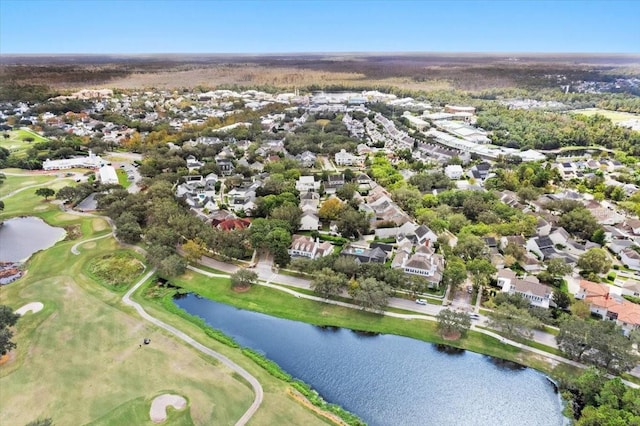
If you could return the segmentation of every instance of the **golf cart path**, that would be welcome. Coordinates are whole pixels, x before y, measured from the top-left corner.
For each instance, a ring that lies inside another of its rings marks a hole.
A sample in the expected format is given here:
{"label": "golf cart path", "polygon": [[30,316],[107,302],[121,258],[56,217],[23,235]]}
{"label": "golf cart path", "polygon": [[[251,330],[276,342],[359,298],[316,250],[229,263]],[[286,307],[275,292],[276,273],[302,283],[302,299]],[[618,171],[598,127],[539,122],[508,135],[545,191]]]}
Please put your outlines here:
{"label": "golf cart path", "polygon": [[201,344],[185,333],[170,325],[150,315],[143,309],[141,305],[131,299],[130,296],[157,271],[153,268],[139,280],[122,298],[123,303],[134,308],[142,318],[169,332],[198,350],[205,354],[215,358],[248,381],[252,387],[255,395],[254,400],[250,407],[236,423],[236,425],[245,425],[255,413],[261,405],[264,395],[262,387],[258,380],[247,371],[225,356]]}

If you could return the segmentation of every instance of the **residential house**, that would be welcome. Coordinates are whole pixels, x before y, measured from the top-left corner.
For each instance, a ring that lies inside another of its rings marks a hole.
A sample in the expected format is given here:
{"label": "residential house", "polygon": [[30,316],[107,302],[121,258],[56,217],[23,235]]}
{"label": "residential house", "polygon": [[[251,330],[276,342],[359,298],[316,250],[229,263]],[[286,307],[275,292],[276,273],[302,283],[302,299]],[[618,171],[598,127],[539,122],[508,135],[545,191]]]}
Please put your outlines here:
{"label": "residential house", "polygon": [[398,253],[396,257],[400,256],[400,262],[392,262],[392,266],[401,269],[407,274],[420,276],[424,278],[429,282],[429,286],[433,288],[438,286],[442,278],[442,274],[444,269],[444,260],[442,256],[434,252],[432,248],[425,246],[421,246],[416,249],[415,254],[411,255],[403,251]]}
{"label": "residential house", "polygon": [[289,255],[293,257],[306,257],[312,259],[323,257],[332,254],[335,247],[329,242],[320,242],[319,239],[314,240],[313,238],[301,235],[293,235],[291,245],[288,251]]}
{"label": "residential house", "polygon": [[345,183],[345,179],[343,174],[336,174],[334,175],[329,175],[326,182],[324,182],[324,188],[325,194],[330,195],[335,194],[337,190],[343,187]]}
{"label": "residential house", "polygon": [[625,220],[624,224],[627,227],[631,230],[634,235],[640,235],[640,220],[632,218]]}
{"label": "residential house", "polygon": [[622,329],[625,335],[628,335],[631,331],[640,327],[640,305],[631,302],[617,295],[611,294],[608,285],[595,283],[584,280],[580,281],[580,290],[575,294],[576,299],[583,300],[589,304],[591,312],[600,316],[605,320],[615,321]]}
{"label": "residential house", "polygon": [[315,165],[317,158],[315,154],[309,151],[304,151],[303,153],[299,154],[295,157],[297,161],[299,161],[303,167],[311,168]]}
{"label": "residential house", "polygon": [[489,177],[491,166],[488,162],[482,162],[472,167],[468,172],[468,176],[477,180],[483,181]]}
{"label": "residential house", "polygon": [[315,212],[317,212],[320,201],[319,193],[311,191],[307,191],[309,192],[301,193],[299,206],[303,211],[308,210]]}
{"label": "residential house", "polygon": [[636,245],[633,241],[625,239],[613,239],[608,245],[609,250],[615,254],[619,255],[623,250],[634,247]]}
{"label": "residential house", "polygon": [[300,220],[300,225],[299,230],[304,231],[308,231],[317,230],[321,228],[321,224],[319,218],[315,213],[309,211],[305,211]]}
{"label": "residential house", "polygon": [[314,176],[300,176],[297,181],[295,187],[301,194],[306,193],[311,191],[315,192],[319,191],[320,187],[320,182],[316,182]]}
{"label": "residential house", "polygon": [[521,279],[511,269],[503,269],[498,272],[497,282],[498,286],[502,288],[502,291],[511,295],[517,294],[528,300],[532,306],[548,309],[553,292],[549,286],[539,283],[538,279],[534,276],[527,276]]}
{"label": "residential house", "polygon": [[225,176],[229,176],[233,174],[235,167],[230,159],[226,158],[216,158],[215,160],[221,174]]}
{"label": "residential house", "polygon": [[346,256],[354,258],[357,262],[362,263],[368,263],[372,262],[377,263],[383,263],[387,260],[387,255],[382,249],[378,248],[371,249],[371,248],[360,247],[353,245],[349,244],[343,248],[340,254],[342,256]]}
{"label": "residential house", "polygon": [[619,254],[621,262],[627,267],[636,271],[640,271],[640,255],[634,248],[630,247],[622,250]]}
{"label": "residential house", "polygon": [[346,152],[346,149],[342,149],[334,155],[334,159],[337,166],[351,166],[358,165],[362,163],[362,157],[356,156],[350,153]]}
{"label": "residential house", "polygon": [[378,242],[371,242],[370,244],[370,248],[373,249],[379,248],[380,249],[386,253],[388,261],[392,258],[393,250],[393,245],[391,244],[382,243]]}
{"label": "residential house", "polygon": [[189,155],[186,159],[187,167],[190,174],[194,171],[199,169],[200,167],[204,166],[204,163],[196,159],[196,157],[192,155]]}
{"label": "residential house", "polygon": [[463,173],[463,168],[459,165],[447,165],[444,170],[444,174],[451,179],[456,180],[460,179],[462,177]]}
{"label": "residential house", "polygon": [[425,225],[421,225],[415,229],[414,233],[418,245],[423,245],[432,247],[437,240],[437,236],[430,228]]}
{"label": "residential house", "polygon": [[233,218],[229,218],[221,221],[215,225],[216,228],[222,230],[226,231],[237,230],[245,229],[249,227],[251,223],[248,219]]}

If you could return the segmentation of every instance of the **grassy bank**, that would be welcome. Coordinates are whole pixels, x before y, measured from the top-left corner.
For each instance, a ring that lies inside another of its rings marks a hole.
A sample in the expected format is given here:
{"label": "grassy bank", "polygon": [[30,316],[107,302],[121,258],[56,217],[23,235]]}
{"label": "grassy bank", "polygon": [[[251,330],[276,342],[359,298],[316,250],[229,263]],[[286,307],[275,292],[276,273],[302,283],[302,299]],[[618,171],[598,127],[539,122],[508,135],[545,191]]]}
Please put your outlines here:
{"label": "grassy bank", "polygon": [[514,347],[500,344],[497,339],[478,333],[471,332],[467,337],[456,342],[445,341],[437,334],[435,322],[422,320],[406,320],[298,298],[270,288],[255,286],[247,293],[237,293],[231,290],[229,278],[209,278],[199,274],[189,272],[171,282],[188,291],[194,292],[210,299],[241,308],[247,309],[279,317],[301,321],[317,325],[342,327],[358,330],[400,335],[430,342],[450,345],[497,357],[527,364],[530,355]]}

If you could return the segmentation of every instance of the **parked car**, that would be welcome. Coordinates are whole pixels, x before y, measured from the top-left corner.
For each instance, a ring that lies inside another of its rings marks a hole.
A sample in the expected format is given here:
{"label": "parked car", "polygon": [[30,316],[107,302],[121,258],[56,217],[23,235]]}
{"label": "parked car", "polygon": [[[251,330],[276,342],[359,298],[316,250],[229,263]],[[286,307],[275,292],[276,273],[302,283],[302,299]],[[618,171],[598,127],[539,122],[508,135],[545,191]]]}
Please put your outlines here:
{"label": "parked car", "polygon": [[471,286],[467,286],[466,289],[469,294],[471,294],[473,291],[473,287]]}
{"label": "parked car", "polygon": [[469,315],[470,319],[473,320],[479,320],[480,318],[479,314],[473,313]]}
{"label": "parked car", "polygon": [[417,298],[416,303],[420,305],[425,305],[427,304],[426,300],[422,299],[418,299]]}

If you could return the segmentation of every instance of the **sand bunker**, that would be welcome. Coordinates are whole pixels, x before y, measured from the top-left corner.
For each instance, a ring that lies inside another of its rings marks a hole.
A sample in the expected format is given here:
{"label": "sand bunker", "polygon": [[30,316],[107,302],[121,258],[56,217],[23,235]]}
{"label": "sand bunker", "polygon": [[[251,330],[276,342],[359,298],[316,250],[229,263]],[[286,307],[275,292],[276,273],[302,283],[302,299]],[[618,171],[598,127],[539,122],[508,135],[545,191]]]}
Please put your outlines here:
{"label": "sand bunker", "polygon": [[167,417],[166,409],[169,405],[178,410],[182,409],[186,407],[186,399],[178,395],[168,394],[164,394],[159,396],[154,399],[151,405],[150,411],[150,415],[151,421],[156,423],[160,423],[165,421]]}
{"label": "sand bunker", "polygon": [[21,316],[28,312],[36,313],[43,309],[44,305],[40,302],[32,302],[23,306],[14,312],[17,314],[21,315]]}

